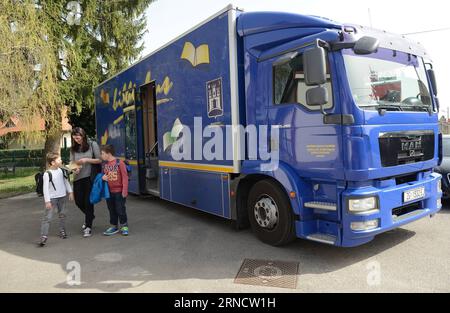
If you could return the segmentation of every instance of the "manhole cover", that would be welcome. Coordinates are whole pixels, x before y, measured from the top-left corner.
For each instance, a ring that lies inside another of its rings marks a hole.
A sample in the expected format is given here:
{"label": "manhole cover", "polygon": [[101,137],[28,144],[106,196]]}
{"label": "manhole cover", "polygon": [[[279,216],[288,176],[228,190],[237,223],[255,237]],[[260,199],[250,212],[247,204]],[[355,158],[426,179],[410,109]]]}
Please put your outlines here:
{"label": "manhole cover", "polygon": [[296,289],[297,285],[297,277],[299,264],[295,262],[271,261],[245,259],[234,282],[237,284],[241,284],[258,286],[275,287],[281,288]]}

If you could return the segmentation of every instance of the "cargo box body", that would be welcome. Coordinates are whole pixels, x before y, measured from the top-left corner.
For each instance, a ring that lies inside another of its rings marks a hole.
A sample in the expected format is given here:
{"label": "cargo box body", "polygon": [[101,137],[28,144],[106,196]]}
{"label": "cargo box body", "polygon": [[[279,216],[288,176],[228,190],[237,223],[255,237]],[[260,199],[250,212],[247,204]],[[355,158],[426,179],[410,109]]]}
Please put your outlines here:
{"label": "cargo box body", "polygon": [[[172,146],[179,137],[185,135],[180,133],[182,125],[192,130],[214,134],[214,129],[220,128],[225,135],[227,126],[240,124],[237,52],[238,46],[235,24],[237,10],[228,7],[211,18],[104,83],[96,89],[96,108],[98,141],[103,144],[112,144],[116,149],[117,155],[129,161],[133,168],[130,184],[130,192],[137,194],[145,193],[145,165],[149,153],[156,154],[159,170],[155,171],[160,178],[159,185],[153,191],[158,190],[162,198],[200,209],[220,216],[229,217],[228,203],[229,173],[239,173],[238,149],[237,138],[232,136],[222,139],[223,145],[219,150],[223,151],[223,157],[207,161],[202,150],[208,139],[193,133],[191,138],[197,140],[196,145],[199,149],[191,151],[189,161],[178,162],[172,154]],[[143,121],[148,118],[149,110],[144,110],[141,104],[145,101],[145,91],[147,86],[154,91],[148,95],[155,98],[157,143],[153,142],[157,147],[145,146],[147,133]],[[205,185],[209,188],[211,199],[204,198]],[[195,118],[202,121],[201,129],[194,127]],[[224,195],[219,199],[213,194]]]}

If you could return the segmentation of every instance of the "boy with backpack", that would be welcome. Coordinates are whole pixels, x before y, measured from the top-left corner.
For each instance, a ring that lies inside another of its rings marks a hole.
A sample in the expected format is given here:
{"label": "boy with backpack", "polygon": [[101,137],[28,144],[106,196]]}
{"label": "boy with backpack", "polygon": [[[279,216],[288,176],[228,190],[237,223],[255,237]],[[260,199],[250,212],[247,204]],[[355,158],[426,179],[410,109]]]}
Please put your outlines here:
{"label": "boy with backpack", "polygon": [[59,218],[60,238],[66,239],[67,235],[65,227],[67,193],[69,196],[69,200],[73,202],[73,192],[69,181],[68,172],[62,169],[61,170],[62,163],[61,156],[56,153],[50,153],[46,155],[46,160],[49,167],[47,171],[43,175],[43,183],[42,192],[44,196],[45,205],[45,209],[41,225],[41,239],[39,243],[39,247],[43,247],[47,244],[50,223],[53,218],[54,211],[56,210]]}
{"label": "boy with backpack", "polygon": [[103,161],[105,162],[103,166],[103,180],[109,183],[108,185],[110,193],[110,197],[107,201],[107,205],[110,213],[110,221],[111,227],[107,229],[104,233],[105,236],[112,236],[120,232],[123,236],[129,236],[128,220],[126,210],[126,199],[128,196],[128,183],[129,179],[127,166],[125,162],[115,157],[115,148],[111,145],[106,145],[101,147],[101,156]]}

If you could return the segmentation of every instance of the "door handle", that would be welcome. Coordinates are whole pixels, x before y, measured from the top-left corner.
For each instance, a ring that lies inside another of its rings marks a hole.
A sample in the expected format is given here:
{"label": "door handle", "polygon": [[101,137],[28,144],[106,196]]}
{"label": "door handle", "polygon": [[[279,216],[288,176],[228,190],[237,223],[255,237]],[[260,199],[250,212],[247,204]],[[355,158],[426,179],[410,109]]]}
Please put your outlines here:
{"label": "door handle", "polygon": [[292,125],[290,124],[287,124],[283,125],[274,125],[274,128],[283,129],[288,129],[292,128]]}

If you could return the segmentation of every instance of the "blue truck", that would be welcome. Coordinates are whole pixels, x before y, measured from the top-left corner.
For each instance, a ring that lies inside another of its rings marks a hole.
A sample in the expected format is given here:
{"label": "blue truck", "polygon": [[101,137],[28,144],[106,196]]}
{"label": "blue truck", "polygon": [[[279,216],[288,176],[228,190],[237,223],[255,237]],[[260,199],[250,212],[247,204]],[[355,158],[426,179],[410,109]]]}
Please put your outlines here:
{"label": "blue truck", "polygon": [[131,164],[130,192],[137,195],[151,195],[231,220],[238,229],[250,227],[261,241],[276,247],[300,238],[341,247],[355,247],[369,242],[379,234],[435,214],[442,208],[441,176],[433,171],[440,161],[439,107],[435,75],[428,54],[422,46],[402,36],[318,17],[278,12],[244,12],[230,5],[210,18],[101,84],[95,89],[97,138],[100,143],[114,145],[119,156]]}

